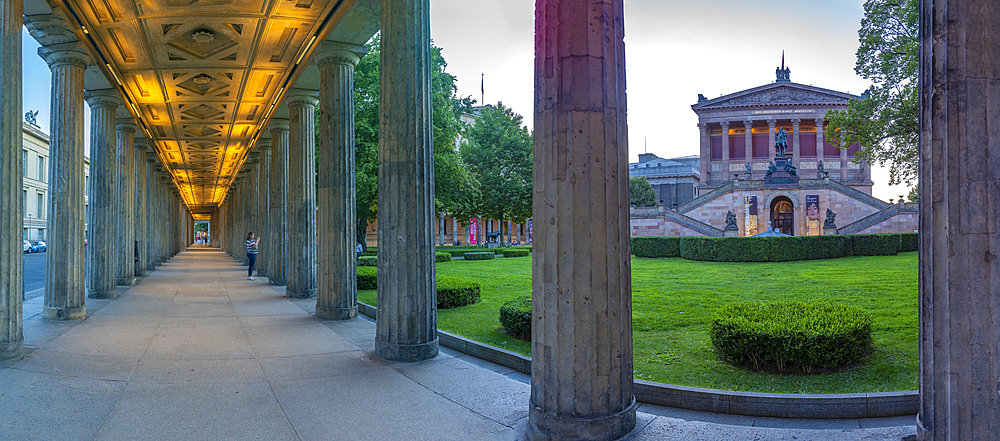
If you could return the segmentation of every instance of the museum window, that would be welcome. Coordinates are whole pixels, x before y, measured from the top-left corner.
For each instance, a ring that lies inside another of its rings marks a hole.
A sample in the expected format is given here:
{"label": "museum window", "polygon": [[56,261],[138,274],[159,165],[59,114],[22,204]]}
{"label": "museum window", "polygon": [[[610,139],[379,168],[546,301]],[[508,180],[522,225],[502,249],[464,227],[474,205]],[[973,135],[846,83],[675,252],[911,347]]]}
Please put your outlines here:
{"label": "museum window", "polygon": [[45,182],[45,158],[39,154],[38,159],[38,179],[43,182]]}
{"label": "museum window", "polygon": [[22,194],[22,217],[26,216],[27,214],[26,202],[27,198],[27,191],[23,189]]}
{"label": "museum window", "polygon": [[27,150],[22,150],[22,177],[27,177],[27,154],[28,154]]}
{"label": "museum window", "polygon": [[44,197],[42,193],[37,193],[37,201],[36,216],[39,220],[44,218],[43,214],[43,207]]}

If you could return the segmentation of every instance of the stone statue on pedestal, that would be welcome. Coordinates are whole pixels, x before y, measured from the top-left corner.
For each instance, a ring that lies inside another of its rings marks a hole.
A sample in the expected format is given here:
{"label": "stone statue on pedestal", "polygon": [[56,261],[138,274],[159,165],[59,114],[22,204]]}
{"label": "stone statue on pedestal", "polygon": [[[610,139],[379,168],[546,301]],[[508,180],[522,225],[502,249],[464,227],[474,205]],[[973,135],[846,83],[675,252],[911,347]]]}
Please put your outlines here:
{"label": "stone statue on pedestal", "polygon": [[737,220],[735,215],[732,211],[728,211],[727,213],[726,220],[726,229],[733,228],[738,228],[736,224]]}
{"label": "stone statue on pedestal", "polygon": [[784,127],[779,127],[779,132],[778,130],[775,146],[776,151],[779,156],[785,156],[785,152],[787,148],[787,134],[783,128]]}
{"label": "stone statue on pedestal", "polygon": [[831,209],[827,208],[826,213],[826,218],[824,224],[824,228],[836,228],[835,221],[836,215]]}

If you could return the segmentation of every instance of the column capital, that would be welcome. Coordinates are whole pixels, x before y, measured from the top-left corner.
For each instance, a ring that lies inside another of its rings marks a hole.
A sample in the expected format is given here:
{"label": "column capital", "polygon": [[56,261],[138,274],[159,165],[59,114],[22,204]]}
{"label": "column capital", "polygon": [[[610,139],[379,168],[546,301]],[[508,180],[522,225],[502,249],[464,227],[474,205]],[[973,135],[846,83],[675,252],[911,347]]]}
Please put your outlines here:
{"label": "column capital", "polygon": [[821,117],[817,118],[815,118],[815,122],[817,126],[818,127],[822,127],[825,121],[825,118]]}
{"label": "column capital", "polygon": [[284,99],[285,104],[290,108],[295,107],[314,107],[319,104],[319,99],[314,95],[318,92],[306,89],[291,89]]}
{"label": "column capital", "polygon": [[730,122],[728,121],[723,121],[721,122],[720,123],[720,127],[721,126],[723,130],[728,130],[730,126]]}
{"label": "column capital", "polygon": [[768,118],[770,119],[767,119],[767,123],[770,129],[773,130],[777,123],[776,119],[772,118]]}
{"label": "column capital", "polygon": [[270,132],[275,133],[287,133],[289,130],[289,123],[287,119],[272,119],[269,123],[267,127]]}
{"label": "column capital", "polygon": [[801,122],[801,119],[795,118],[796,119],[791,119],[791,121],[793,128],[798,128]]}
{"label": "column capital", "polygon": [[146,138],[134,138],[133,143],[135,149],[144,151],[151,147],[150,141]]}
{"label": "column capital", "polygon": [[112,89],[102,89],[100,90],[86,91],[84,95],[84,99],[92,109],[107,107],[116,108],[124,103],[118,96],[117,92]]}
{"label": "column capital", "polygon": [[745,127],[748,131],[753,128],[754,121],[749,119],[744,121],[743,122]]}
{"label": "column capital", "polygon": [[257,164],[259,161],[260,153],[258,152],[250,152],[249,154],[248,152],[248,157],[247,161],[251,164]]}
{"label": "column capital", "polygon": [[316,55],[312,56],[315,63],[320,69],[333,65],[348,65],[353,69],[358,63],[368,52],[366,47],[352,44],[339,42],[323,41],[317,49]]}
{"label": "column capital", "polygon": [[255,149],[262,151],[260,152],[265,152],[270,150],[271,148],[271,140],[269,139],[259,139],[255,145]]}
{"label": "column capital", "polygon": [[116,124],[116,132],[120,132],[135,133],[138,127],[137,125],[131,122],[120,122]]}
{"label": "column capital", "polygon": [[704,123],[700,122],[696,124],[699,129],[703,134],[707,132],[709,124],[708,123]]}

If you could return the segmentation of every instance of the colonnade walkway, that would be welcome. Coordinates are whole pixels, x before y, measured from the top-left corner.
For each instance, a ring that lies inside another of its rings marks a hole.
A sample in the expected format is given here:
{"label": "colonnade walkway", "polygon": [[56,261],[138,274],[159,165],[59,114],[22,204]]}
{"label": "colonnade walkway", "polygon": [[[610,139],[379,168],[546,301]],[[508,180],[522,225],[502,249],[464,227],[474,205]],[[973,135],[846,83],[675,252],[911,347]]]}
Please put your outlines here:
{"label": "colonnade walkway", "polygon": [[[526,429],[530,378],[524,374],[444,348],[436,359],[417,363],[388,362],[373,357],[375,324],[365,317],[349,322],[320,321],[313,315],[315,299],[286,300],[283,288],[247,280],[245,267],[218,250],[195,246],[168,261],[132,287],[119,287],[119,297],[112,300],[87,300],[87,318],[74,323],[43,319],[41,297],[24,303],[25,358],[0,364],[0,440],[519,440]],[[914,417],[867,420],[800,420],[730,416],[641,405],[634,440],[792,440],[897,439],[915,432]]]}

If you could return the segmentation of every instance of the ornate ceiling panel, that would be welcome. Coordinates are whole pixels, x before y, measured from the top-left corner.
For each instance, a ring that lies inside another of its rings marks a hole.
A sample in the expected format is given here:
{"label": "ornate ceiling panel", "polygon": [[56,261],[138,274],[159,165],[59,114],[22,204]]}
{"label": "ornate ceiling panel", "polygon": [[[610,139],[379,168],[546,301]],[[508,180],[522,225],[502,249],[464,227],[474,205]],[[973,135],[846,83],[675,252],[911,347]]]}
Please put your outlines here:
{"label": "ornate ceiling panel", "polygon": [[192,210],[209,209],[219,202],[244,162],[248,151],[293,78],[304,57],[329,30],[320,28],[333,26],[327,18],[352,7],[354,1],[308,0],[63,0],[81,21],[94,47],[106,63],[104,69],[129,97],[131,112],[141,120],[160,157],[171,172]]}

